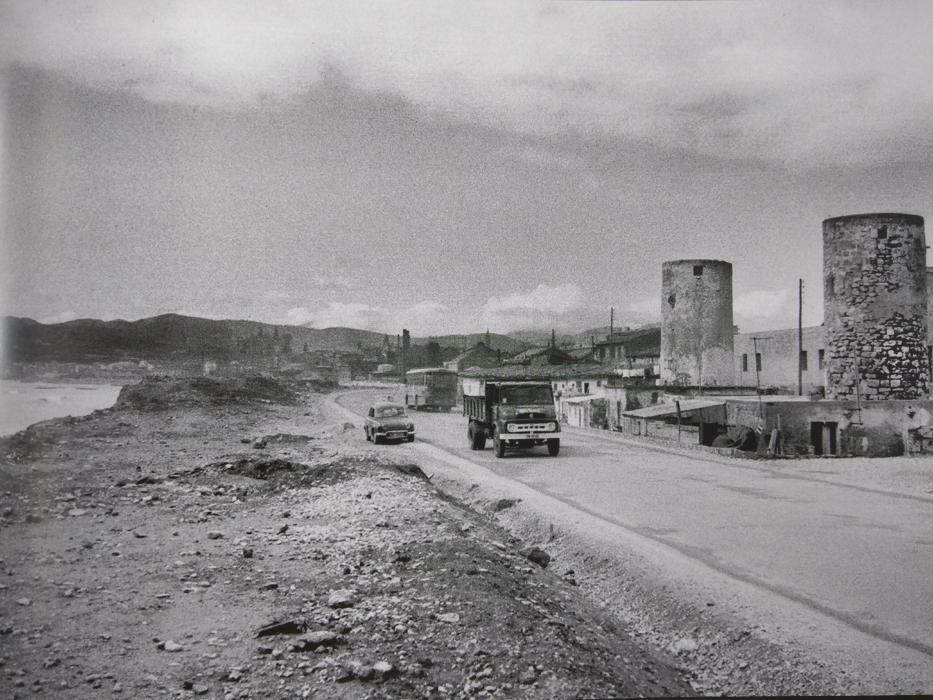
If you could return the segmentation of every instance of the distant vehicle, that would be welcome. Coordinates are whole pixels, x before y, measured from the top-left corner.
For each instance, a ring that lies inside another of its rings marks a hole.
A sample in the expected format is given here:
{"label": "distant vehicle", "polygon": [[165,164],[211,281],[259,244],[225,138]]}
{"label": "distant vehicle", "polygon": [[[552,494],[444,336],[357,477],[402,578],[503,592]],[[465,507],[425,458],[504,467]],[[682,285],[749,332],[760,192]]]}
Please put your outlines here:
{"label": "distant vehicle", "polygon": [[364,430],[367,440],[377,444],[386,440],[406,440],[413,443],[415,436],[415,428],[403,405],[397,403],[385,401],[380,401],[373,404],[369,409],[364,422]]}
{"label": "distant vehicle", "polygon": [[455,371],[444,368],[413,369],[406,373],[405,402],[407,406],[416,410],[443,411],[449,412],[457,403],[457,375]]}
{"label": "distant vehicle", "polygon": [[548,381],[512,381],[472,378],[463,378],[464,413],[469,419],[467,434],[471,450],[484,450],[487,438],[492,437],[496,458],[504,457],[507,448],[526,448],[546,444],[550,456],[557,456],[560,448],[560,427],[556,413],[551,385]]}

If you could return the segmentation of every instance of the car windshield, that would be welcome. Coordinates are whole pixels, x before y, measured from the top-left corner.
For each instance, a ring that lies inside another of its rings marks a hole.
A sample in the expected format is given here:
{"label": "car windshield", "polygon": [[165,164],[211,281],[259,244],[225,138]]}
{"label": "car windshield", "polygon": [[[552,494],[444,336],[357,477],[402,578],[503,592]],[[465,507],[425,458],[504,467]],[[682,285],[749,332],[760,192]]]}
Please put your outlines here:
{"label": "car windshield", "polygon": [[500,395],[500,400],[502,404],[511,405],[539,405],[552,403],[552,395],[549,385],[532,385],[530,386],[510,386],[502,387]]}
{"label": "car windshield", "polygon": [[403,407],[393,406],[376,409],[376,416],[384,418],[400,416],[406,415]]}

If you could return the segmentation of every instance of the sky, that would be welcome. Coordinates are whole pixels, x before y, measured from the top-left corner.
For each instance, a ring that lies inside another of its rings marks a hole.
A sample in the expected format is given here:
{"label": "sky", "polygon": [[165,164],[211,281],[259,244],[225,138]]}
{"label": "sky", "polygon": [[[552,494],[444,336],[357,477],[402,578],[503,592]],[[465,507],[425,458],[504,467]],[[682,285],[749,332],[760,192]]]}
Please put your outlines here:
{"label": "sky", "polygon": [[166,313],[366,329],[417,336],[540,328],[571,332],[608,324],[611,307],[617,327],[659,320],[661,262],[692,257],[732,262],[735,322],[743,332],[796,326],[798,278],[804,281],[804,324],[822,322],[822,220],[878,210],[933,216],[933,2],[373,2],[0,0],[0,118],[2,214],[0,312],[50,323],[78,318],[135,319]]}

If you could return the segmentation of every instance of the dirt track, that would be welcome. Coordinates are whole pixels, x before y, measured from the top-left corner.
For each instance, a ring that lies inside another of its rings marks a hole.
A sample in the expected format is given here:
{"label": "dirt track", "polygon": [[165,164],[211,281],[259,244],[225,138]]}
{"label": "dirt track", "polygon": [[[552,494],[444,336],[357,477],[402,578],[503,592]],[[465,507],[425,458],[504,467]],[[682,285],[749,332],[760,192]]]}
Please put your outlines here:
{"label": "dirt track", "polygon": [[471,509],[437,491],[420,470],[368,447],[358,426],[325,423],[320,413],[320,394],[291,397],[274,384],[188,386],[162,382],[142,386],[113,409],[84,418],[46,422],[5,441],[2,448],[2,617],[0,621],[0,694],[7,697],[194,696],[219,697],[587,697],[693,694],[671,657],[651,651],[580,594],[572,572],[543,566],[547,557],[497,527],[492,516],[513,506],[507,501],[489,503],[489,511]]}

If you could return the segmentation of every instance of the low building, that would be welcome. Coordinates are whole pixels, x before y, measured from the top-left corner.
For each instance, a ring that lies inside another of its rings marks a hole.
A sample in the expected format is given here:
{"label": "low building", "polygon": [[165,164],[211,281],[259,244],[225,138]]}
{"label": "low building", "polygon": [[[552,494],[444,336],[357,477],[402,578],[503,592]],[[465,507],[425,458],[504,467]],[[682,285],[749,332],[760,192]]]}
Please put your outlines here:
{"label": "low building", "polygon": [[[798,390],[798,357],[801,371],[803,395],[823,394],[826,385],[825,370],[825,351],[822,325],[802,328],[802,335],[798,338],[798,329],[784,329],[761,332],[739,333],[734,336],[735,370],[736,383],[740,386],[751,387],[759,386],[767,390],[795,394]],[[803,351],[798,353],[801,337]]]}
{"label": "low building", "polygon": [[501,351],[494,350],[486,345],[484,342],[480,342],[448,361],[444,363],[445,368],[458,372],[474,367],[494,367],[499,365],[501,361]]}
{"label": "low building", "polygon": [[572,427],[605,429],[607,425],[606,418],[606,398],[597,396],[576,396],[574,397],[563,397],[558,400],[558,415],[561,422]]}
{"label": "low building", "polygon": [[629,368],[658,365],[660,361],[660,327],[646,328],[613,332],[606,340],[595,343],[593,354],[594,359],[598,362],[615,366]]}
{"label": "low building", "polygon": [[[659,389],[610,386],[607,392],[607,417],[611,428],[631,436],[684,445],[714,447],[716,438],[722,434],[731,449],[740,449],[764,456],[787,457],[883,457],[933,452],[933,401],[882,401],[824,400],[788,395],[710,395],[701,397],[672,394]],[[624,400],[630,405],[647,404],[639,407],[622,408]]]}
{"label": "low building", "polygon": [[620,430],[627,435],[647,437],[683,444],[704,445],[712,445],[714,439],[723,431],[726,424],[726,401],[713,398],[703,398],[681,399],[677,398],[668,403],[660,403],[642,408],[623,411],[621,415]]}
{"label": "low building", "polygon": [[504,364],[515,365],[531,365],[535,366],[546,365],[557,365],[570,364],[574,363],[574,358],[567,352],[555,346],[549,345],[545,347],[540,347],[530,348],[504,361]]}

